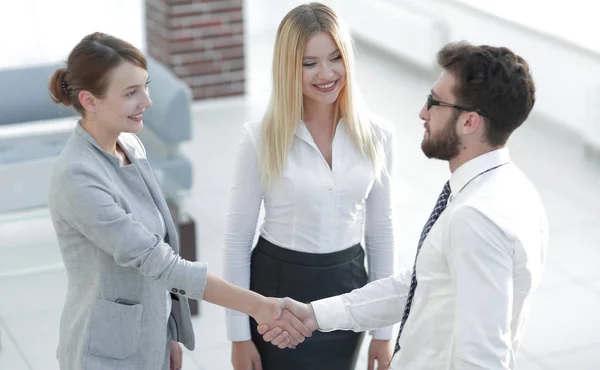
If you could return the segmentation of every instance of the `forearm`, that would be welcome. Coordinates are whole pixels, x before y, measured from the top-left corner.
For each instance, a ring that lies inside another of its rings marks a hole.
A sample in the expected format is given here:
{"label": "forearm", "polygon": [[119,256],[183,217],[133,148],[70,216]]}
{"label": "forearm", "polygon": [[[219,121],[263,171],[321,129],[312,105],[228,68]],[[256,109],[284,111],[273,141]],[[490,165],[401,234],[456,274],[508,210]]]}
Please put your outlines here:
{"label": "forearm", "polygon": [[[261,186],[257,150],[254,143],[251,127],[247,124],[242,128],[240,142],[237,149],[228,209],[226,217],[226,226],[223,243],[223,279],[232,284],[245,289],[249,289],[250,283],[250,272],[251,250],[255,234],[258,217],[263,196],[263,191]],[[228,339],[234,341],[243,341],[251,338],[248,316],[241,312],[227,308],[226,313],[226,326]]]}
{"label": "forearm", "polygon": [[[384,188],[380,195],[370,200],[379,202],[369,202],[368,219],[365,237],[369,270],[369,282],[388,277],[394,275],[394,248],[395,242],[393,222],[393,206],[391,192],[389,188]],[[392,326],[387,326],[371,331],[372,338],[380,340],[390,340],[393,336],[393,330]],[[389,187],[389,179],[386,179],[385,185]]]}
{"label": "forearm", "polygon": [[402,310],[405,304],[410,282],[410,270],[405,273],[372,282],[361,288],[345,294],[320,300],[312,303],[320,331],[344,330],[363,331],[377,329],[392,325],[400,321],[402,314]]}
{"label": "forearm", "polygon": [[229,283],[209,273],[207,279],[206,287],[204,293],[204,300],[220,306],[242,312],[254,317],[260,308],[261,304],[264,304],[266,298],[259,294],[239,287]]}
{"label": "forearm", "polygon": [[[381,245],[375,244],[368,245],[369,275],[369,281],[372,282],[393,275],[394,269],[393,263],[394,259],[394,253],[393,248],[387,247],[393,245],[393,238],[390,234],[388,239],[385,243],[381,243]],[[371,331],[371,335],[376,339],[382,340],[386,340],[393,337],[393,329],[391,326],[387,326]]]}

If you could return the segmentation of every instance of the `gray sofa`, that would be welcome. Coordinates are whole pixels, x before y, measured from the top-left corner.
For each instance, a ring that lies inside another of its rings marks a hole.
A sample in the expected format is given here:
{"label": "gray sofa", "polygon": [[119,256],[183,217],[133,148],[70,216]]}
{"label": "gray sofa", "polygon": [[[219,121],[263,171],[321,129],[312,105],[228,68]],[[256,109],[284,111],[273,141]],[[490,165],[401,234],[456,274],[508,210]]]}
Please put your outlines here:
{"label": "gray sofa", "polygon": [[[46,206],[50,175],[54,161],[62,149],[70,133],[70,129],[59,129],[41,130],[39,121],[71,116],[75,122],[74,110],[53,103],[49,98],[48,82],[55,69],[65,65],[61,63],[55,64],[0,70],[0,214],[20,211]],[[187,85],[176,77],[167,69],[155,60],[148,58],[148,69],[151,82],[150,91],[154,106],[147,110],[144,116],[145,127],[140,136],[146,147],[149,160],[167,197],[176,198],[179,193],[192,187],[192,168],[188,159],[179,152],[179,145],[192,138],[191,107],[191,93]],[[16,127],[33,128],[28,130],[15,130]]]}

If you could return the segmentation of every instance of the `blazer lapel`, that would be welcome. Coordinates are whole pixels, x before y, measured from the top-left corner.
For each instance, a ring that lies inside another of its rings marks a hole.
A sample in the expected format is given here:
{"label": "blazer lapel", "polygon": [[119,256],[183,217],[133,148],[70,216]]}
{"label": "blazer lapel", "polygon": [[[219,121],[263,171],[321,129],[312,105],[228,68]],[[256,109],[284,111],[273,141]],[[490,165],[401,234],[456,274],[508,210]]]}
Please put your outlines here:
{"label": "blazer lapel", "polygon": [[140,172],[145,181],[154,200],[165,221],[167,232],[166,239],[165,241],[174,249],[176,253],[179,253],[179,242],[175,224],[162,191],[155,177],[147,159],[136,159],[135,164],[140,170]]}
{"label": "blazer lapel", "polygon": [[179,253],[179,243],[177,229],[165,198],[147,159],[147,158],[136,155],[138,153],[131,153],[137,150],[124,141],[120,141],[123,149],[127,151],[128,157],[132,164],[136,166],[141,174],[158,209],[161,213],[165,222],[167,233],[165,240],[173,249],[177,253]]}

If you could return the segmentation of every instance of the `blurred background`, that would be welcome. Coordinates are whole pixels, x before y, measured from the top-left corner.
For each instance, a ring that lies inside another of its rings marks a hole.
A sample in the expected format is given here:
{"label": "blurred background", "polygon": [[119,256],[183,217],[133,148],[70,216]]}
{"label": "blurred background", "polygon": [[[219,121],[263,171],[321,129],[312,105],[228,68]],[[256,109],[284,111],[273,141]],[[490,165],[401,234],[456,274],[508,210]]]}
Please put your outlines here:
{"label": "blurred background", "polygon": [[[178,223],[184,257],[208,262],[210,271],[221,276],[221,249],[231,172],[242,123],[261,119],[271,91],[271,62],[276,28],[285,14],[303,0],[22,0],[0,4],[0,279],[0,369],[59,369],[55,357],[59,319],[66,290],[66,277],[47,209],[48,180],[54,163],[77,119],[70,110],[50,103],[46,87],[52,72],[63,64],[73,46],[86,35],[100,30],[131,42],[149,56],[150,90],[154,105],[145,116],[145,129],[140,136]],[[397,166],[398,182],[396,266],[403,269],[412,265],[420,230],[449,172],[444,163],[426,159],[419,149],[424,127],[417,115],[439,71],[435,60],[436,52],[449,41],[466,40],[473,43],[508,47],[528,60],[537,84],[537,102],[529,119],[508,142],[512,158],[530,178],[542,196],[550,221],[550,250],[545,275],[535,297],[527,333],[518,357],[517,370],[600,369],[600,273],[599,264],[600,216],[600,29],[594,2],[579,0],[544,2],[529,0],[322,0],[346,21],[355,39],[358,83],[371,110],[395,124],[399,136]],[[184,369],[230,369],[230,343],[226,340],[224,309],[205,303],[194,305],[197,349],[184,352]],[[366,343],[357,369],[366,369]]]}

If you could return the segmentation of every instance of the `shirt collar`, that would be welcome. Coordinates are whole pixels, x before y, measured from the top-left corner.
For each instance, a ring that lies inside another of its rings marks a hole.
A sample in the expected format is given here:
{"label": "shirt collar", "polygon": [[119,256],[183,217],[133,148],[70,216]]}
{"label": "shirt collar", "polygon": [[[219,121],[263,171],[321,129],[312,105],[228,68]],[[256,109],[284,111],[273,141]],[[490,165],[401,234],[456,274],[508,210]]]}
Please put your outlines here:
{"label": "shirt collar", "polygon": [[301,139],[305,141],[310,142],[310,140],[311,136],[309,131],[304,122],[301,120],[296,124],[294,133],[297,136]]}
{"label": "shirt collar", "polygon": [[[314,141],[306,125],[302,119],[296,126],[295,129],[294,134],[301,139],[306,142],[312,145]],[[344,123],[343,125],[344,120],[340,119],[337,124],[336,129],[334,133],[334,136],[340,133],[345,131]]]}
{"label": "shirt collar", "polygon": [[510,162],[510,157],[508,148],[502,148],[481,155],[470,160],[456,169],[450,178],[450,185],[452,194],[455,195],[459,193],[470,181],[480,174],[495,167],[506,164]]}

